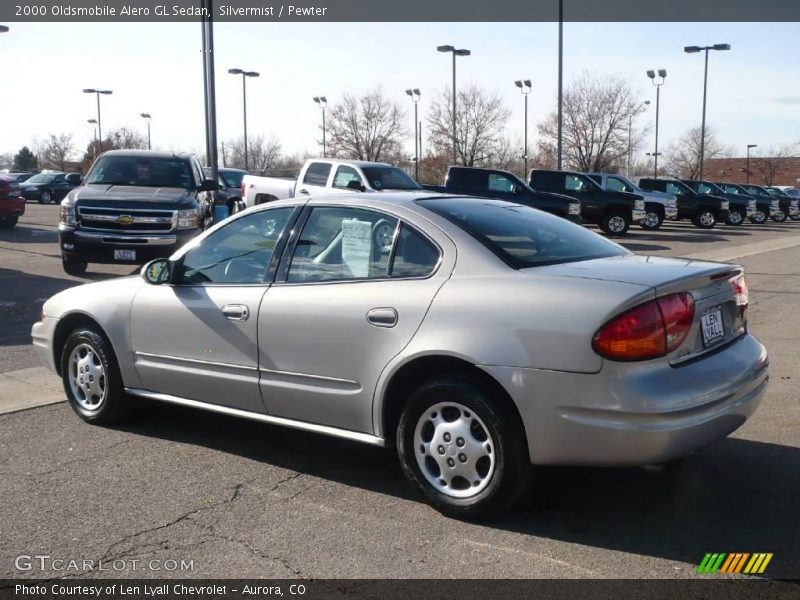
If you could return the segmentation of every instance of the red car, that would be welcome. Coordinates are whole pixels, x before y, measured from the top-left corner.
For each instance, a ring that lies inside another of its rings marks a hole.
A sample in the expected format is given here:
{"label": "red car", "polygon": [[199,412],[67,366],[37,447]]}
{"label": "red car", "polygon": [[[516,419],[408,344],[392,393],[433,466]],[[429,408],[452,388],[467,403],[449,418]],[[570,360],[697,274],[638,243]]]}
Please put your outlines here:
{"label": "red car", "polygon": [[15,226],[20,216],[24,214],[26,203],[20,192],[19,182],[15,179],[4,175],[0,175],[0,228],[10,228]]}

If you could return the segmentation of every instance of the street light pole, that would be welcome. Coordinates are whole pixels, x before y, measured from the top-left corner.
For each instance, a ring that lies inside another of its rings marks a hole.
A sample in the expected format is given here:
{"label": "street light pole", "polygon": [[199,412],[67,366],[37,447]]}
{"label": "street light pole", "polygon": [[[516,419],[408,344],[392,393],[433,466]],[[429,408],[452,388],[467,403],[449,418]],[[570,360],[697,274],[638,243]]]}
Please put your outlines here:
{"label": "street light pole", "polygon": [[415,137],[415,179],[419,181],[419,153],[418,132],[419,128],[418,115],[418,103],[421,96],[420,89],[416,88],[404,90],[411,99],[414,104],[414,115],[415,129],[414,133]]}
{"label": "street light pole", "polygon": [[699,179],[703,180],[704,164],[705,136],[706,113],[707,91],[708,59],[709,50],[725,51],[731,49],[730,44],[713,44],[715,45],[702,47],[696,46],[688,46],[683,48],[686,53],[698,53],[704,50],[705,54],[704,81],[703,90],[702,118],[701,125],[700,154],[699,161]]}
{"label": "street light pole", "polygon": [[562,154],[563,148],[562,144],[563,132],[563,0],[559,0],[559,20],[558,43],[558,111],[557,120],[557,169],[562,170]]}
{"label": "street light pole", "polygon": [[321,109],[322,115],[322,132],[323,136],[322,140],[323,152],[323,158],[326,158],[327,154],[326,147],[326,122],[325,115],[327,104],[327,98],[324,96],[318,96],[313,98],[313,101],[319,105]]}
{"label": "street light pole", "polygon": [[664,69],[658,69],[658,76],[661,81],[656,81],[656,72],[653,70],[648,70],[647,75],[651,80],[657,91],[656,111],[655,134],[655,150],[653,154],[654,158],[654,178],[658,178],[658,155],[659,157],[658,146],[659,120],[660,92],[660,88],[664,83],[668,72]]}
{"label": "street light pole", "polygon": [[472,52],[467,49],[457,49],[451,45],[442,45],[437,47],[437,51],[445,53],[449,52],[452,53],[452,155],[453,164],[457,164],[457,132],[456,125],[457,107],[456,100],[457,96],[456,89],[456,56],[469,56]]}
{"label": "street light pole", "polygon": [[528,96],[532,90],[532,85],[531,80],[518,80],[514,82],[515,84],[520,90],[524,97],[524,177],[528,178]]}
{"label": "street light pole", "polygon": [[147,126],[147,130],[148,150],[152,149],[151,148],[151,127],[150,123],[151,119],[151,115],[148,113],[141,113],[140,116],[146,120]]}
{"label": "street light pole", "polygon": [[87,122],[94,125],[93,129],[94,135],[93,155],[93,159],[96,159],[98,154],[98,140],[97,123],[97,119],[88,119]]}
{"label": "street light pole", "polygon": [[746,183],[749,184],[750,178],[750,152],[751,148],[757,147],[757,144],[747,144],[746,173]]}
{"label": "street light pole", "polygon": [[104,90],[89,88],[85,88],[87,89],[83,89],[83,93],[92,93],[96,95],[97,113],[97,124],[99,144],[99,149],[102,153],[102,136],[101,123],[100,100],[100,94],[109,95],[113,93],[111,90]]}
{"label": "street light pole", "polygon": [[636,112],[629,115],[628,137],[627,150],[626,177],[630,177],[631,158],[632,146],[632,122],[634,115],[638,113],[643,107],[649,105],[651,101],[646,100],[639,106]]}
{"label": "street light pole", "polygon": [[248,148],[247,125],[247,115],[246,92],[246,77],[259,77],[259,72],[247,71],[236,68],[232,68],[227,70],[229,74],[238,75],[242,75],[243,105],[244,145],[245,170],[249,170]]}

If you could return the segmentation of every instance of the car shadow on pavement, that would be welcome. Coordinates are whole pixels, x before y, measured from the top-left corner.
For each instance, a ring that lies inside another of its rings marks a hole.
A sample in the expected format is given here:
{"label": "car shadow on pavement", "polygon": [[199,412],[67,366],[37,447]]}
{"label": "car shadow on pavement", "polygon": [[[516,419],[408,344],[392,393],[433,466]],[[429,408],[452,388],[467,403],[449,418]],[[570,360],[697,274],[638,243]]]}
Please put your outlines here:
{"label": "car shadow on pavement", "polygon": [[[19,225],[10,229],[0,229],[0,241],[18,244],[32,243],[36,244],[51,243],[58,243],[58,233],[57,229],[45,228],[30,226],[26,226],[20,227]],[[58,252],[59,246],[57,245],[55,250]]]}
{"label": "car shadow on pavement", "polygon": [[[766,576],[792,578],[800,577],[800,540],[797,535],[800,461],[800,449],[776,444],[729,438],[693,455],[682,465],[669,469],[537,467],[529,495],[519,507],[481,526],[615,551],[699,564],[706,552],[771,552],[775,554]],[[201,446],[374,492],[422,502],[406,485],[393,452],[344,440],[172,406],[148,403],[147,409],[120,429],[136,434]]]}

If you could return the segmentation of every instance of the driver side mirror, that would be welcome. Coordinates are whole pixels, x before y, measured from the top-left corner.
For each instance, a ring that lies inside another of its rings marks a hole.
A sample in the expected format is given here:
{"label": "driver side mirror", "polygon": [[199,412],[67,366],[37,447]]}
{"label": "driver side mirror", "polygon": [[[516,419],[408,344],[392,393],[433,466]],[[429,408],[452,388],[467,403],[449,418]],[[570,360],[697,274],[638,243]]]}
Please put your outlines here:
{"label": "driver side mirror", "polygon": [[360,192],[364,192],[367,188],[357,180],[350,180],[347,184],[347,189],[356,191]]}
{"label": "driver side mirror", "polygon": [[211,179],[204,179],[200,185],[198,190],[202,192],[211,191],[217,191],[219,188],[219,183]]}
{"label": "driver side mirror", "polygon": [[75,187],[80,186],[82,182],[82,178],[81,174],[77,173],[70,173],[66,175],[66,181],[71,187]]}
{"label": "driver side mirror", "polygon": [[167,283],[171,280],[172,270],[172,264],[168,259],[160,258],[151,261],[144,266],[141,271],[142,278],[148,283],[152,285],[159,285]]}

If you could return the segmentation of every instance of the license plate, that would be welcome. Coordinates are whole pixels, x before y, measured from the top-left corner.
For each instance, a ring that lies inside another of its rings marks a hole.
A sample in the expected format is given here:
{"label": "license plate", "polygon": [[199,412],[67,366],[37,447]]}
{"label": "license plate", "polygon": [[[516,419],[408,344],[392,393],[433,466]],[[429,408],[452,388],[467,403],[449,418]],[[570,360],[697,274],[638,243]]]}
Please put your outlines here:
{"label": "license plate", "polygon": [[132,261],[136,260],[136,251],[127,249],[114,249],[114,259],[124,261]]}
{"label": "license plate", "polygon": [[724,337],[724,328],[721,307],[714,307],[701,316],[701,327],[704,346],[708,346],[718,341]]}

